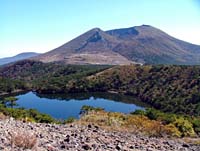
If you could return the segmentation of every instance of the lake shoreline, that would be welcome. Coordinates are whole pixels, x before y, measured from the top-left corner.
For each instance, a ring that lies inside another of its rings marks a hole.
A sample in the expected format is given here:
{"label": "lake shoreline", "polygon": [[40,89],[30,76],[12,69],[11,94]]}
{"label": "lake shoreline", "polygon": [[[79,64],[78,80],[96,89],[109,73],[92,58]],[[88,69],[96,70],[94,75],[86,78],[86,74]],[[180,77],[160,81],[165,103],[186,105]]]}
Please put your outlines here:
{"label": "lake shoreline", "polygon": [[82,106],[87,105],[85,106],[99,107],[104,109],[109,112],[113,112],[130,113],[136,110],[142,109],[142,110],[146,107],[142,104],[140,104],[140,101],[135,98],[131,96],[127,96],[119,94],[107,93],[82,93],[60,94],[39,94],[35,92],[30,91],[23,94],[19,94],[16,96],[18,99],[16,103],[19,104],[15,107],[21,107],[27,109],[35,109],[42,113],[43,113],[47,114],[56,119],[66,119],[70,117],[79,118],[79,114],[82,107]]}
{"label": "lake shoreline", "polygon": [[30,91],[32,90],[17,90],[13,91],[9,93],[8,92],[0,93],[0,97],[14,96],[15,95],[21,93],[25,93]]}

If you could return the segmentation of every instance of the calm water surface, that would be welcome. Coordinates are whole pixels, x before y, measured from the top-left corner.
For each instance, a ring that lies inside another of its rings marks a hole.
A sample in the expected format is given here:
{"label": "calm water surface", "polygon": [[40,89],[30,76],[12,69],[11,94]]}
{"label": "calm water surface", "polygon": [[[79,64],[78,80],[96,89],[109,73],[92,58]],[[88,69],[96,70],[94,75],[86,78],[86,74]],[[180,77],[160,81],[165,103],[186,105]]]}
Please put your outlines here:
{"label": "calm water surface", "polygon": [[144,109],[143,105],[142,104],[138,104],[138,102],[134,97],[118,95],[119,94],[99,93],[86,93],[67,95],[43,95],[31,92],[26,93],[18,95],[17,97],[19,100],[17,101],[18,107],[23,107],[27,109],[36,109],[42,113],[45,113],[50,115],[55,118],[60,119],[65,119],[69,117],[73,117],[78,118],[79,116],[80,110],[83,105],[87,105],[95,107],[99,107],[103,108],[107,111],[116,112],[129,113],[137,109]]}

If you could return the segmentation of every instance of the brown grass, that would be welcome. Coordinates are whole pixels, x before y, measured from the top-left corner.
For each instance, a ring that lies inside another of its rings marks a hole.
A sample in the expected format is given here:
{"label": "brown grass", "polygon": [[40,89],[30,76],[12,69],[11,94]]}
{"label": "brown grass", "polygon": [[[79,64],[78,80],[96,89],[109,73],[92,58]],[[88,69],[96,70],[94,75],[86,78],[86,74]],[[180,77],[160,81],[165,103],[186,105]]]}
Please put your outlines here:
{"label": "brown grass", "polygon": [[3,120],[7,118],[4,114],[0,112],[0,120]]}
{"label": "brown grass", "polygon": [[78,123],[83,125],[92,124],[97,125],[104,129],[116,131],[127,132],[138,134],[144,134],[150,136],[165,136],[180,137],[179,130],[178,132],[177,128],[170,125],[164,125],[160,122],[159,121],[151,120],[144,116],[138,115],[128,115],[120,113],[116,113],[101,111],[97,111],[99,112],[90,112],[82,117],[81,118],[81,119],[77,121]]}
{"label": "brown grass", "polygon": [[36,148],[37,140],[36,136],[33,134],[29,132],[21,131],[23,130],[19,130],[15,132],[11,132],[10,135],[11,137],[10,142],[12,146],[13,147],[17,147],[25,149],[32,149]]}
{"label": "brown grass", "polygon": [[200,145],[200,138],[190,138],[186,137],[182,139],[187,143],[196,145]]}

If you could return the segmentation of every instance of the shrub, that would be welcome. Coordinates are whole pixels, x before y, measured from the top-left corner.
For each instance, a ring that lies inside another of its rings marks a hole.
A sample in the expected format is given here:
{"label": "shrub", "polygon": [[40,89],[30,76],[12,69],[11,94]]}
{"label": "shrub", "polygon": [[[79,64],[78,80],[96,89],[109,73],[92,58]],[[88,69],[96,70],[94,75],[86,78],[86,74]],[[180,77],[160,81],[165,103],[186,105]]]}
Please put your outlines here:
{"label": "shrub", "polygon": [[22,108],[10,108],[4,107],[4,106],[0,104],[0,112],[1,112],[6,116],[11,116],[16,119],[28,121],[31,121],[43,123],[54,123],[57,121],[49,115],[45,114],[43,114],[39,112],[36,110],[32,109],[26,110]]}
{"label": "shrub", "polygon": [[95,111],[95,112],[104,110],[105,109],[98,107],[94,107],[85,105],[83,106],[82,107],[80,111],[80,115],[86,114],[91,111]]}
{"label": "shrub", "polygon": [[6,119],[6,116],[2,113],[0,111],[0,120]]}
{"label": "shrub", "polygon": [[172,124],[167,124],[169,125],[166,125],[164,129],[165,129],[164,132],[166,134],[173,137],[181,137],[181,133],[177,128],[176,126]]}
{"label": "shrub", "polygon": [[14,147],[18,147],[24,149],[33,149],[35,147],[36,149],[37,140],[36,136],[33,134],[29,132],[27,132],[20,130],[21,131],[17,130],[19,131],[11,132],[10,135],[11,137],[10,142],[13,148]]}
{"label": "shrub", "polygon": [[74,117],[70,117],[63,122],[67,124],[69,123],[73,123],[75,120],[75,118]]}
{"label": "shrub", "polygon": [[130,113],[132,114],[135,115],[133,114],[138,115],[145,115],[146,114],[145,110],[136,110],[133,112]]}
{"label": "shrub", "polygon": [[178,129],[181,133],[181,135],[182,137],[187,136],[194,136],[195,134],[192,123],[191,123],[186,119],[185,119],[182,117],[178,118],[172,123],[178,128]]}
{"label": "shrub", "polygon": [[200,119],[198,118],[199,119],[196,118],[191,121],[193,125],[195,131],[199,136],[200,134]]}

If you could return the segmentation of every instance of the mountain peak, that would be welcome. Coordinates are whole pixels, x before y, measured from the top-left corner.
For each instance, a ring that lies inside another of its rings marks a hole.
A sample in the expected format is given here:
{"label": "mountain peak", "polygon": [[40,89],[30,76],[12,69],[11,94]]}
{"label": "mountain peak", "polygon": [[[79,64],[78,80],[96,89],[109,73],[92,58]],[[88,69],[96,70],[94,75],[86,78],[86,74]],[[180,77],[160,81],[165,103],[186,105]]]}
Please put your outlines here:
{"label": "mountain peak", "polygon": [[37,57],[35,59],[45,62],[62,61],[66,63],[73,64],[129,64],[135,62],[153,64],[200,64],[200,46],[193,45],[189,43],[179,40],[170,36],[164,32],[159,29],[149,25],[142,25],[126,28],[117,29],[106,31],[104,31],[99,28],[94,28],[84,33],[76,38],[53,50]]}
{"label": "mountain peak", "polygon": [[91,31],[96,31],[97,32],[102,31],[100,28],[96,27],[90,30]]}
{"label": "mountain peak", "polygon": [[140,26],[147,27],[152,27],[152,26],[144,24]]}
{"label": "mountain peak", "polygon": [[97,28],[94,28],[86,32],[87,33],[92,33],[90,34],[95,33],[103,33],[104,31],[99,28],[95,27]]}

